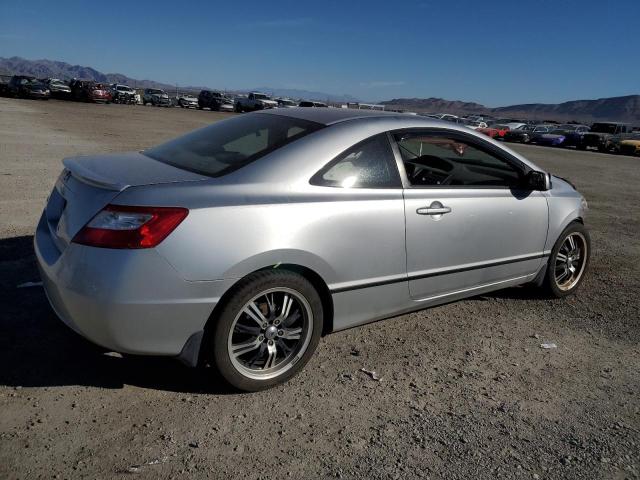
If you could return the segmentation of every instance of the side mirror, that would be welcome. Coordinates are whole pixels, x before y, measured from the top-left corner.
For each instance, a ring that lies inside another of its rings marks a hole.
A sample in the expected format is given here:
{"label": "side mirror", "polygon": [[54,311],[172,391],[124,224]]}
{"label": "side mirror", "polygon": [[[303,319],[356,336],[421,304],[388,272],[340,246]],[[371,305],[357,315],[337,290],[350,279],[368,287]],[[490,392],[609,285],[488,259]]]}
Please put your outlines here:
{"label": "side mirror", "polygon": [[524,185],[526,189],[530,190],[543,191],[547,191],[551,189],[551,179],[549,174],[544,172],[536,171],[531,171],[524,177]]}

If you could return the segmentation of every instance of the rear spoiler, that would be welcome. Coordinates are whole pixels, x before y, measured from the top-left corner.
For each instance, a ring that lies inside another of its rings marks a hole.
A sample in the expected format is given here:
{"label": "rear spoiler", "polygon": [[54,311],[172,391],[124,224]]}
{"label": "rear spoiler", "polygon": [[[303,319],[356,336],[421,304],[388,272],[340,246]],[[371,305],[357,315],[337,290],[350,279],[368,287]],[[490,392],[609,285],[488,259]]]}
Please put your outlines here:
{"label": "rear spoiler", "polygon": [[86,168],[74,158],[68,158],[63,160],[63,164],[73,177],[84,183],[98,188],[121,192],[131,185],[121,183],[113,182],[113,180],[108,179],[97,174],[89,169]]}

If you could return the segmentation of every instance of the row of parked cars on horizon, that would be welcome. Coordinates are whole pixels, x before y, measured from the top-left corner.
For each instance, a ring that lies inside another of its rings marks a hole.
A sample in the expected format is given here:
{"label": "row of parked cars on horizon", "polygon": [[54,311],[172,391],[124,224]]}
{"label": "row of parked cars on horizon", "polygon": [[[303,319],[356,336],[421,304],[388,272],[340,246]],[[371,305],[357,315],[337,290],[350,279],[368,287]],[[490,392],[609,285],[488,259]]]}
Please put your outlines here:
{"label": "row of parked cars on horizon", "polygon": [[628,155],[640,155],[640,129],[629,124],[620,122],[600,122],[594,123],[590,126],[576,123],[534,122],[507,118],[501,119],[494,119],[483,116],[476,116],[460,117],[448,114],[426,114],[424,115],[467,126],[495,139],[510,142],[530,144],[553,147],[571,147],[581,150],[594,149],[603,153],[616,153]]}
{"label": "row of parked cars on horizon", "polygon": [[0,94],[13,97],[39,99],[55,98],[89,102],[149,105],[156,106],[208,109],[217,111],[246,112],[270,108],[287,108],[296,106],[307,107],[328,107],[325,103],[302,100],[297,101],[287,98],[273,98],[265,93],[254,92],[232,96],[222,92],[207,89],[201,90],[197,97],[189,93],[176,94],[173,98],[164,90],[156,88],[147,88],[141,91],[124,84],[106,84],[89,80],[73,79],[68,82],[54,78],[38,78],[26,75],[14,75],[6,82],[0,82]]}
{"label": "row of parked cars on horizon", "polygon": [[[327,108],[327,104],[322,102],[275,97],[260,92],[232,95],[219,91],[204,89],[196,96],[187,92],[172,97],[164,90],[155,88],[137,89],[121,84],[106,84],[89,80],[75,79],[68,82],[54,78],[39,79],[26,75],[14,75],[6,82],[0,82],[0,94],[15,97],[42,99],[55,98],[88,102],[130,104],[201,109],[224,112],[248,112],[272,108],[310,107],[315,108]],[[420,114],[472,128],[497,140],[554,147],[571,147],[582,150],[593,149],[605,153],[617,153],[629,155],[640,155],[640,130],[626,123],[614,122],[597,122],[590,126],[576,123],[534,122],[508,118],[498,119],[482,115],[470,115],[463,117],[445,113],[420,113]],[[357,104],[347,104],[347,108],[362,108]]]}

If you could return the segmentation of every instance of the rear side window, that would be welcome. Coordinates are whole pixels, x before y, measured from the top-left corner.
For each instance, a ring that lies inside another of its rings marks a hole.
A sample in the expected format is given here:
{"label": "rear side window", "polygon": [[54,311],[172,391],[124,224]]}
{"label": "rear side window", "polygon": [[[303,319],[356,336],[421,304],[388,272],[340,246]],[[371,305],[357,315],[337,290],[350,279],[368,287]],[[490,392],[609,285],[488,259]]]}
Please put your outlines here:
{"label": "rear side window", "polygon": [[234,171],[283,146],[322,128],[321,124],[291,117],[268,114],[249,114],[218,122],[143,152],[147,156],[164,163],[183,169],[209,176],[218,177]]}
{"label": "rear side window", "polygon": [[327,165],[310,180],[311,185],[345,188],[399,188],[401,184],[397,166],[386,134],[380,134],[359,143],[349,149]]}

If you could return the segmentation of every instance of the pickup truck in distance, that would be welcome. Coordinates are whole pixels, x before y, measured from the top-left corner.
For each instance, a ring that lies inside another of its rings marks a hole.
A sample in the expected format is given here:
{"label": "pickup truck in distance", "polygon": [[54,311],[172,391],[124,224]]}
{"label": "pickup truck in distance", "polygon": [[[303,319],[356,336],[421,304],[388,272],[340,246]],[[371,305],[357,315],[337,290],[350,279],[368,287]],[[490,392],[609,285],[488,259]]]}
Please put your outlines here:
{"label": "pickup truck in distance", "polygon": [[632,126],[624,123],[610,122],[600,122],[592,124],[590,131],[583,136],[582,142],[577,148],[585,149],[589,147],[597,148],[598,151],[603,152],[611,151],[613,147],[611,141],[614,136],[624,136],[632,132]]}
{"label": "pickup truck in distance", "polygon": [[277,102],[273,100],[266,94],[258,92],[252,92],[245,98],[238,98],[235,107],[236,112],[247,112],[272,108],[274,108],[278,106]]}

